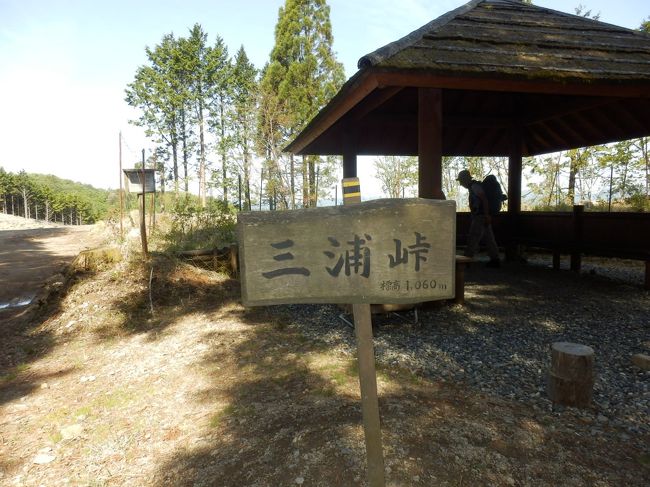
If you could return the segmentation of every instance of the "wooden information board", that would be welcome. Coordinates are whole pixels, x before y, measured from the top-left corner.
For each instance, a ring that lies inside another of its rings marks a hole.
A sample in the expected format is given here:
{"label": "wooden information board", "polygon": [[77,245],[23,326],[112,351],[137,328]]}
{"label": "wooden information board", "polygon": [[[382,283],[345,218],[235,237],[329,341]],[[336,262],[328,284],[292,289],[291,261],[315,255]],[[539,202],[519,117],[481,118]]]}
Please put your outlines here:
{"label": "wooden information board", "polygon": [[293,303],[410,303],[454,298],[456,202],[424,199],[385,199],[370,201],[356,205],[273,212],[246,212],[238,214],[238,234],[243,304],[248,306]]}

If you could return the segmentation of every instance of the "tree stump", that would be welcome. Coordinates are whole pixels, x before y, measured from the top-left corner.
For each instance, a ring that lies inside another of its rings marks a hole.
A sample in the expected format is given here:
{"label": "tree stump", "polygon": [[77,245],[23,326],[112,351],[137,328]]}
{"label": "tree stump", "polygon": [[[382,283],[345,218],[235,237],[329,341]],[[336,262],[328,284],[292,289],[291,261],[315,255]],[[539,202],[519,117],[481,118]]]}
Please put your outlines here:
{"label": "tree stump", "polygon": [[551,368],[548,378],[548,395],[553,403],[568,406],[587,407],[591,404],[594,381],[594,351],[591,347],[579,344],[564,342],[557,342],[552,344]]}

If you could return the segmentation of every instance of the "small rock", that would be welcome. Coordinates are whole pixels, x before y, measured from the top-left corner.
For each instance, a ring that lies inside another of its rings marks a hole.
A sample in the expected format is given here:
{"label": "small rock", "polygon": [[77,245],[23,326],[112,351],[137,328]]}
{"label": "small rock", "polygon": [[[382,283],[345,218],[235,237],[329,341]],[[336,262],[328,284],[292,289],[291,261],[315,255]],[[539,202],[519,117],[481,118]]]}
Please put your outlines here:
{"label": "small rock", "polygon": [[50,463],[56,458],[55,456],[49,453],[40,453],[34,458],[33,463],[35,464],[42,465]]}
{"label": "small rock", "polygon": [[302,485],[304,482],[304,478],[302,477],[298,477],[295,479],[295,483],[298,485]]}
{"label": "small rock", "polygon": [[417,475],[413,477],[413,481],[415,482],[419,482],[420,480],[420,476]]}
{"label": "small rock", "polygon": [[74,424],[69,426],[62,428],[60,432],[63,439],[66,440],[70,440],[79,437],[83,430],[82,424]]}
{"label": "small rock", "polygon": [[42,389],[46,389],[50,387],[49,386],[47,383],[42,383],[41,386]]}
{"label": "small rock", "polygon": [[631,357],[633,364],[642,369],[648,371],[650,371],[650,356],[645,354],[636,354]]}

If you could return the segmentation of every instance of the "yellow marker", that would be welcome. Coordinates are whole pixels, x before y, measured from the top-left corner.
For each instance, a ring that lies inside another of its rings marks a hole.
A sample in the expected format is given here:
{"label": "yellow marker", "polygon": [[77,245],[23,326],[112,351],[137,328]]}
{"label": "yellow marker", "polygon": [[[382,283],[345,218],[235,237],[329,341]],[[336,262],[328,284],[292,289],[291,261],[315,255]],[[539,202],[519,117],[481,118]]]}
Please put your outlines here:
{"label": "yellow marker", "polygon": [[361,198],[360,185],[359,178],[346,178],[342,180],[343,194],[345,204],[356,203],[361,203]]}

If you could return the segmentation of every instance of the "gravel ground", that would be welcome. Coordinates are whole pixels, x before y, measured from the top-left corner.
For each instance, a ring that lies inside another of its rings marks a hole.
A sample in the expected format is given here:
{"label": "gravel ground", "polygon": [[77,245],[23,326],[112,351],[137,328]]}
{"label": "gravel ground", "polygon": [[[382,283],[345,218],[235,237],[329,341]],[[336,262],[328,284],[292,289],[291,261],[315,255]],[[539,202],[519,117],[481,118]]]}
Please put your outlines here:
{"label": "gravel ground", "polygon": [[[377,361],[381,364],[405,367],[420,375],[466,385],[474,389],[533,405],[538,410],[569,417],[591,426],[592,435],[614,434],[641,444],[650,432],[650,371],[642,371],[631,363],[631,355],[638,353],[650,353],[650,293],[642,289],[643,265],[637,262],[585,259],[582,274],[551,271],[551,256],[529,256],[529,265],[507,264],[500,269],[487,269],[476,263],[466,273],[466,306],[452,306],[436,303],[427,309],[375,316],[373,320]],[[553,406],[546,396],[546,377],[550,362],[550,345],[559,340],[589,345],[595,350],[596,375],[593,406],[586,410]],[[310,337],[325,341],[349,354],[355,354],[354,332],[341,316],[353,321],[336,306],[289,306],[297,318],[293,324]]]}

